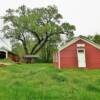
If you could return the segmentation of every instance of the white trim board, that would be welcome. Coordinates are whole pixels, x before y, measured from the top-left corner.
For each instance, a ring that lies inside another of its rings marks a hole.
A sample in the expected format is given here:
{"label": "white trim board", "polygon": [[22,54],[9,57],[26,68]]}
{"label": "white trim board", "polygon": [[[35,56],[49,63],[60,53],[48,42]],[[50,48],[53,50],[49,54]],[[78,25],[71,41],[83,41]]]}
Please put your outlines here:
{"label": "white trim board", "polygon": [[69,42],[64,46],[60,48],[59,47],[59,51],[60,51],[71,45],[79,40],[82,40],[87,43],[93,46],[98,49],[100,49],[100,45],[97,44],[91,41],[91,42],[87,40],[80,37],[76,37],[78,38],[75,38]]}
{"label": "white trim board", "polygon": [[[78,66],[80,68],[86,68],[86,61],[85,52],[85,48],[77,48],[77,54]],[[81,52],[79,52],[80,50]],[[83,51],[84,52],[82,52],[82,51]]]}
{"label": "white trim board", "polygon": [[59,70],[61,68],[60,63],[60,51],[58,51],[58,64]]}

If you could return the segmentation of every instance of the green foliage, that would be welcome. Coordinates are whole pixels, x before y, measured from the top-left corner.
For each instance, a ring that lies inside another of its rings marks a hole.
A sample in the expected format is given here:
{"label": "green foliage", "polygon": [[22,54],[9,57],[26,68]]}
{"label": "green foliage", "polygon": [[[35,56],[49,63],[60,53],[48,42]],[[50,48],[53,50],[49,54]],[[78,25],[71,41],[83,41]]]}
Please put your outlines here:
{"label": "green foliage", "polygon": [[25,53],[23,47],[20,43],[14,43],[12,46],[12,52],[18,55],[19,57],[23,57],[23,56]]}
{"label": "green foliage", "polygon": [[58,50],[58,43],[61,42],[60,36],[55,36],[57,37],[50,38],[45,45],[40,51],[40,55],[42,62],[44,62],[48,63],[52,62],[53,58],[53,53]]}
{"label": "green foliage", "polygon": [[40,51],[40,55],[42,62],[44,62],[48,63],[52,62],[52,59],[54,50],[53,46],[51,46],[47,43]]}
{"label": "green foliage", "polygon": [[89,40],[93,41],[98,44],[100,45],[100,35],[98,34],[94,34],[96,35],[91,36],[93,35],[90,35],[84,38],[90,39]]}
{"label": "green foliage", "polygon": [[[62,16],[58,11],[57,7],[55,6],[51,6],[40,8],[31,9],[26,7],[27,6],[22,6],[15,10],[13,9],[9,9],[6,11],[6,15],[2,17],[4,20],[4,24],[3,31],[5,35],[6,38],[9,38],[14,41],[19,43],[20,41],[23,46],[25,54],[35,54],[40,51],[40,50],[47,42],[49,40],[55,36],[59,36],[61,34],[73,34],[74,29],[75,31],[75,26],[71,25],[68,23],[63,23],[61,22]],[[30,40],[32,41],[31,48],[29,48],[28,44],[30,41]]]}
{"label": "green foliage", "polygon": [[100,35],[98,34],[96,34],[93,39],[94,42],[100,45]]}
{"label": "green foliage", "polygon": [[[25,52],[22,44],[21,43],[12,41],[12,52],[20,56],[20,57],[24,57],[22,56],[25,55]],[[30,53],[32,48],[32,47],[34,43],[33,42],[31,39],[29,39],[26,44],[27,44],[28,50]]]}

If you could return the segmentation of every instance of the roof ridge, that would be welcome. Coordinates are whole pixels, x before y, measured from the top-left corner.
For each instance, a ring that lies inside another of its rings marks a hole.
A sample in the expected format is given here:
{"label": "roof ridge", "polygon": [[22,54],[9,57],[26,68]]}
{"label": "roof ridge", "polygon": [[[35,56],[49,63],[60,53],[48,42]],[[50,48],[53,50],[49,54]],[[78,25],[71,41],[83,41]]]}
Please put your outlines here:
{"label": "roof ridge", "polygon": [[80,39],[81,39],[86,42],[87,42],[93,46],[99,49],[100,49],[100,45],[99,45],[96,43],[88,39],[81,35],[79,36],[74,38],[70,41],[67,43],[66,44],[66,45],[61,47],[59,50],[60,51],[74,43]]}
{"label": "roof ridge", "polygon": [[99,46],[100,48],[100,45],[91,40],[86,38],[87,37],[81,36],[80,37],[80,38],[85,39],[85,40],[90,42],[94,44],[95,45]]}

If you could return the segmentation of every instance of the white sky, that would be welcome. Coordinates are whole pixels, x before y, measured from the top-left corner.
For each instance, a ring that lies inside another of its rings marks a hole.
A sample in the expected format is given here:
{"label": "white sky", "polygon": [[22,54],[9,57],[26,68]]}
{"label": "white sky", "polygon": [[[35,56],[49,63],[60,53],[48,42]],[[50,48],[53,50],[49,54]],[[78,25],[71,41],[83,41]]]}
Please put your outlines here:
{"label": "white sky", "polygon": [[[64,17],[64,21],[66,21],[76,26],[76,30],[75,35],[92,35],[96,33],[99,33],[100,35],[100,0],[0,0],[0,16],[4,15],[6,9],[7,10],[9,8],[13,8],[15,9],[20,6],[22,5],[26,5],[28,7],[32,8],[39,7],[43,7],[49,5],[56,5],[58,8],[60,12],[63,16]],[[3,24],[1,20],[0,21],[0,29],[1,31],[2,24]]]}

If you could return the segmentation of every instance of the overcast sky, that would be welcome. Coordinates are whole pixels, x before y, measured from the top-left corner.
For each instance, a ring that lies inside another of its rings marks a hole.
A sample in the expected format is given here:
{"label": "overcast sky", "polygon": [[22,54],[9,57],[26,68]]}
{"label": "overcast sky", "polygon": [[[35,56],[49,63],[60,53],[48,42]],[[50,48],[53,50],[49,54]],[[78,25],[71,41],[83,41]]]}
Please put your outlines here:
{"label": "overcast sky", "polygon": [[[0,0],[0,16],[4,15],[6,9],[7,10],[8,8],[12,8],[16,9],[18,7],[22,5],[26,5],[26,6],[31,8],[40,7],[45,7],[49,5],[56,5],[58,7],[59,11],[63,16],[64,17],[64,21],[66,21],[76,26],[76,30],[75,34],[76,36],[79,35],[92,35],[96,33],[100,33],[100,0]],[[3,23],[2,22],[0,19],[0,28],[1,28]]]}

